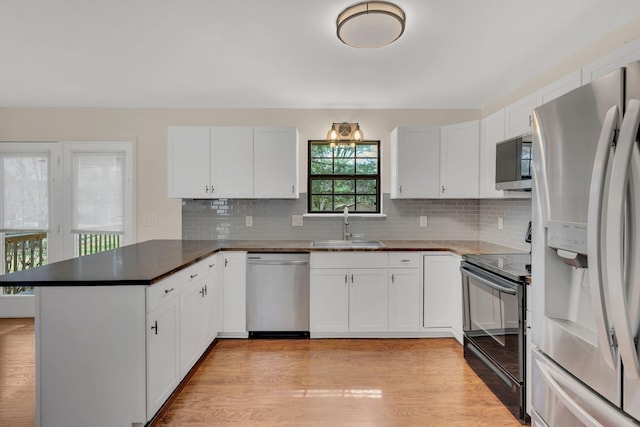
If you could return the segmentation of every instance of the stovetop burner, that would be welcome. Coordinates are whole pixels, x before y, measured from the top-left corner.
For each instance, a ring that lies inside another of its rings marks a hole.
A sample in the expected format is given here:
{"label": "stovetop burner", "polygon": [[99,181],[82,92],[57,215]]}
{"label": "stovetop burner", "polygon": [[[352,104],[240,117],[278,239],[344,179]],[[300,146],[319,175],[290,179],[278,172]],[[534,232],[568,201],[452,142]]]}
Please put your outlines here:
{"label": "stovetop burner", "polygon": [[515,253],[513,254],[495,254],[473,255],[464,255],[463,260],[478,267],[488,270],[494,273],[516,281],[522,281],[531,274],[531,256],[527,253]]}

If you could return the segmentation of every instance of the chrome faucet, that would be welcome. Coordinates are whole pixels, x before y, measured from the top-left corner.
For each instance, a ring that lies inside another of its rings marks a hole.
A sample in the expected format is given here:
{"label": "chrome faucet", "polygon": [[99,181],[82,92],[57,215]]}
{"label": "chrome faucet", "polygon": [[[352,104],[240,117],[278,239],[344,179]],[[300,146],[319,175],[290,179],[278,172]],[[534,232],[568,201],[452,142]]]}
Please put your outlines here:
{"label": "chrome faucet", "polygon": [[348,207],[344,206],[344,212],[343,233],[343,240],[349,240],[352,235],[352,234],[348,232],[348,227],[349,223],[348,218],[349,210],[348,212]]}

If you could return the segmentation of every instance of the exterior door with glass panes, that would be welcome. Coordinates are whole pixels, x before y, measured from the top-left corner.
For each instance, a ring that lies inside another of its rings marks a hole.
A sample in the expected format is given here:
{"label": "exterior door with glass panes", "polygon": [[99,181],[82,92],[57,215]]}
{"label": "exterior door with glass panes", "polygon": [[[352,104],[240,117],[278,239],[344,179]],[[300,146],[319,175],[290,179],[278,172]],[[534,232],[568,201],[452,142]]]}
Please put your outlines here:
{"label": "exterior door with glass panes", "polygon": [[[59,180],[58,143],[0,143],[0,250],[2,257],[0,273],[7,274],[40,266],[61,259],[61,243],[59,231],[56,227],[60,201],[52,196],[52,188]],[[34,291],[32,287],[9,286],[0,288],[0,317],[32,317],[34,313]]]}

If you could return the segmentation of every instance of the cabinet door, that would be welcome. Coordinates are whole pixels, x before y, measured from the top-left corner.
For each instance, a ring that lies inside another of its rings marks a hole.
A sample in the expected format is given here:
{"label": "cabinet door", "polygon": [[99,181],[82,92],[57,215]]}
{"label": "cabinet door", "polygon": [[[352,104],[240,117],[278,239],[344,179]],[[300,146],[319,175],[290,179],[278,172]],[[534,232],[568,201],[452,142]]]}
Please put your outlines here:
{"label": "cabinet door", "polygon": [[349,280],[350,284],[349,303],[349,330],[355,332],[361,332],[369,331],[376,332],[388,330],[388,269],[351,269]]}
{"label": "cabinet door", "polygon": [[438,198],[440,194],[440,129],[436,127],[400,127],[393,130],[391,137],[391,199],[399,199]]}
{"label": "cabinet door", "polygon": [[582,83],[585,84],[597,79],[620,67],[624,67],[630,63],[640,59],[640,40],[635,40],[625,44],[625,45],[620,48],[602,57],[590,64],[583,67],[582,70]]}
{"label": "cabinet door", "polygon": [[199,358],[201,349],[201,345],[198,328],[199,328],[199,319],[203,285],[200,281],[196,281],[180,292],[179,300],[180,300],[179,322],[180,336],[180,374],[181,378],[185,376]]}
{"label": "cabinet door", "polygon": [[217,256],[214,259],[210,258],[201,262],[206,262],[210,269],[207,276],[203,279],[201,283],[203,287],[203,294],[199,301],[200,305],[198,310],[199,320],[199,331],[200,355],[210,345],[217,335],[219,328],[219,292],[217,270]]}
{"label": "cabinet door", "polygon": [[178,198],[206,198],[211,197],[210,190],[210,127],[170,127],[168,137],[168,196]]}
{"label": "cabinet door", "polygon": [[462,318],[462,297],[458,299],[455,287],[461,287],[461,278],[459,270],[459,259],[451,255],[426,255],[424,259],[424,276],[423,280],[424,290],[424,318],[423,323],[424,327],[451,328],[461,328]]}
{"label": "cabinet door", "polygon": [[212,144],[211,155],[213,198],[253,198],[253,128],[241,127],[212,127],[211,132],[211,138]]}
{"label": "cabinet door", "polygon": [[505,108],[505,137],[510,138],[525,134],[532,133],[532,112],[536,105],[536,94],[534,93],[510,105]]}
{"label": "cabinet door", "polygon": [[349,328],[349,271],[346,269],[312,269],[310,275],[310,332],[346,332]]}
{"label": "cabinet door", "polygon": [[574,89],[580,87],[582,74],[580,69],[540,89],[536,92],[537,100],[536,105],[539,106],[559,97]]}
{"label": "cabinet door", "polygon": [[178,298],[173,298],[151,312],[147,314],[147,418],[151,419],[156,412],[171,394],[179,382],[178,333]]}
{"label": "cabinet door", "polygon": [[389,284],[389,331],[409,332],[419,330],[420,324],[420,285],[419,270],[415,268],[408,268],[404,269],[391,269],[389,272],[390,283]]}
{"label": "cabinet door", "polygon": [[263,198],[293,199],[298,198],[298,131],[294,128],[254,128],[254,198]]}
{"label": "cabinet door", "polygon": [[441,127],[441,179],[441,198],[478,198],[479,164],[479,120]]}
{"label": "cabinet door", "polygon": [[505,111],[502,109],[486,117],[481,122],[481,140],[480,163],[480,183],[479,196],[482,198],[500,198],[504,197],[504,192],[495,188],[496,180],[496,144],[505,140]]}
{"label": "cabinet door", "polygon": [[223,290],[222,294],[223,300],[223,319],[222,330],[226,333],[237,333],[246,334],[246,252],[224,252],[222,265],[223,273]]}

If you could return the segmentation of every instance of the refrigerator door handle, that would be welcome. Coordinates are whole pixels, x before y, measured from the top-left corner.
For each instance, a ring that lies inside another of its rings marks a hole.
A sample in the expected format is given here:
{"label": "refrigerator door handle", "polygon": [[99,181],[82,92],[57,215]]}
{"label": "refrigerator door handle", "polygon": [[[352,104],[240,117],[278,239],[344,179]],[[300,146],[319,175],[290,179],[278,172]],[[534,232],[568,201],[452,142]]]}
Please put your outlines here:
{"label": "refrigerator door handle", "polygon": [[628,313],[628,297],[626,293],[624,263],[624,257],[622,237],[624,232],[625,202],[629,180],[629,172],[636,136],[640,122],[640,101],[633,99],[628,102],[627,109],[623,120],[611,170],[611,177],[609,183],[608,200],[606,212],[605,244],[607,256],[607,268],[608,287],[612,319],[618,346],[618,350],[623,363],[625,375],[631,379],[640,379],[640,364]]}
{"label": "refrigerator door handle", "polygon": [[554,396],[557,396],[564,406],[577,418],[586,426],[593,427],[604,427],[603,424],[598,421],[573,399],[565,389],[559,382],[565,383],[564,386],[569,387],[571,383],[566,383],[566,381],[562,381],[564,373],[559,372],[546,362],[539,358],[534,360],[538,366],[539,372],[544,381],[553,392]]}
{"label": "refrigerator door handle", "polygon": [[615,105],[607,111],[603,124],[596,151],[590,189],[591,196],[589,199],[587,220],[588,224],[587,237],[588,244],[587,253],[589,266],[588,275],[593,312],[595,319],[598,338],[598,345],[601,355],[608,366],[615,369],[614,360],[614,345],[610,331],[609,319],[607,312],[605,293],[606,273],[606,251],[604,247],[603,228],[605,222],[603,216],[603,205],[606,205],[607,191],[605,184],[612,142],[619,120],[619,106]]}
{"label": "refrigerator door handle", "polygon": [[629,226],[628,254],[626,258],[627,264],[627,275],[629,284],[636,284],[630,289],[629,299],[630,303],[629,308],[629,317],[631,324],[633,337],[637,337],[640,329],[640,266],[638,260],[640,256],[640,221],[637,220],[640,216],[640,196],[638,195],[640,191],[640,148],[638,144],[634,143],[631,160],[631,176],[628,191],[628,200],[627,204],[629,211],[627,218],[627,223]]}

